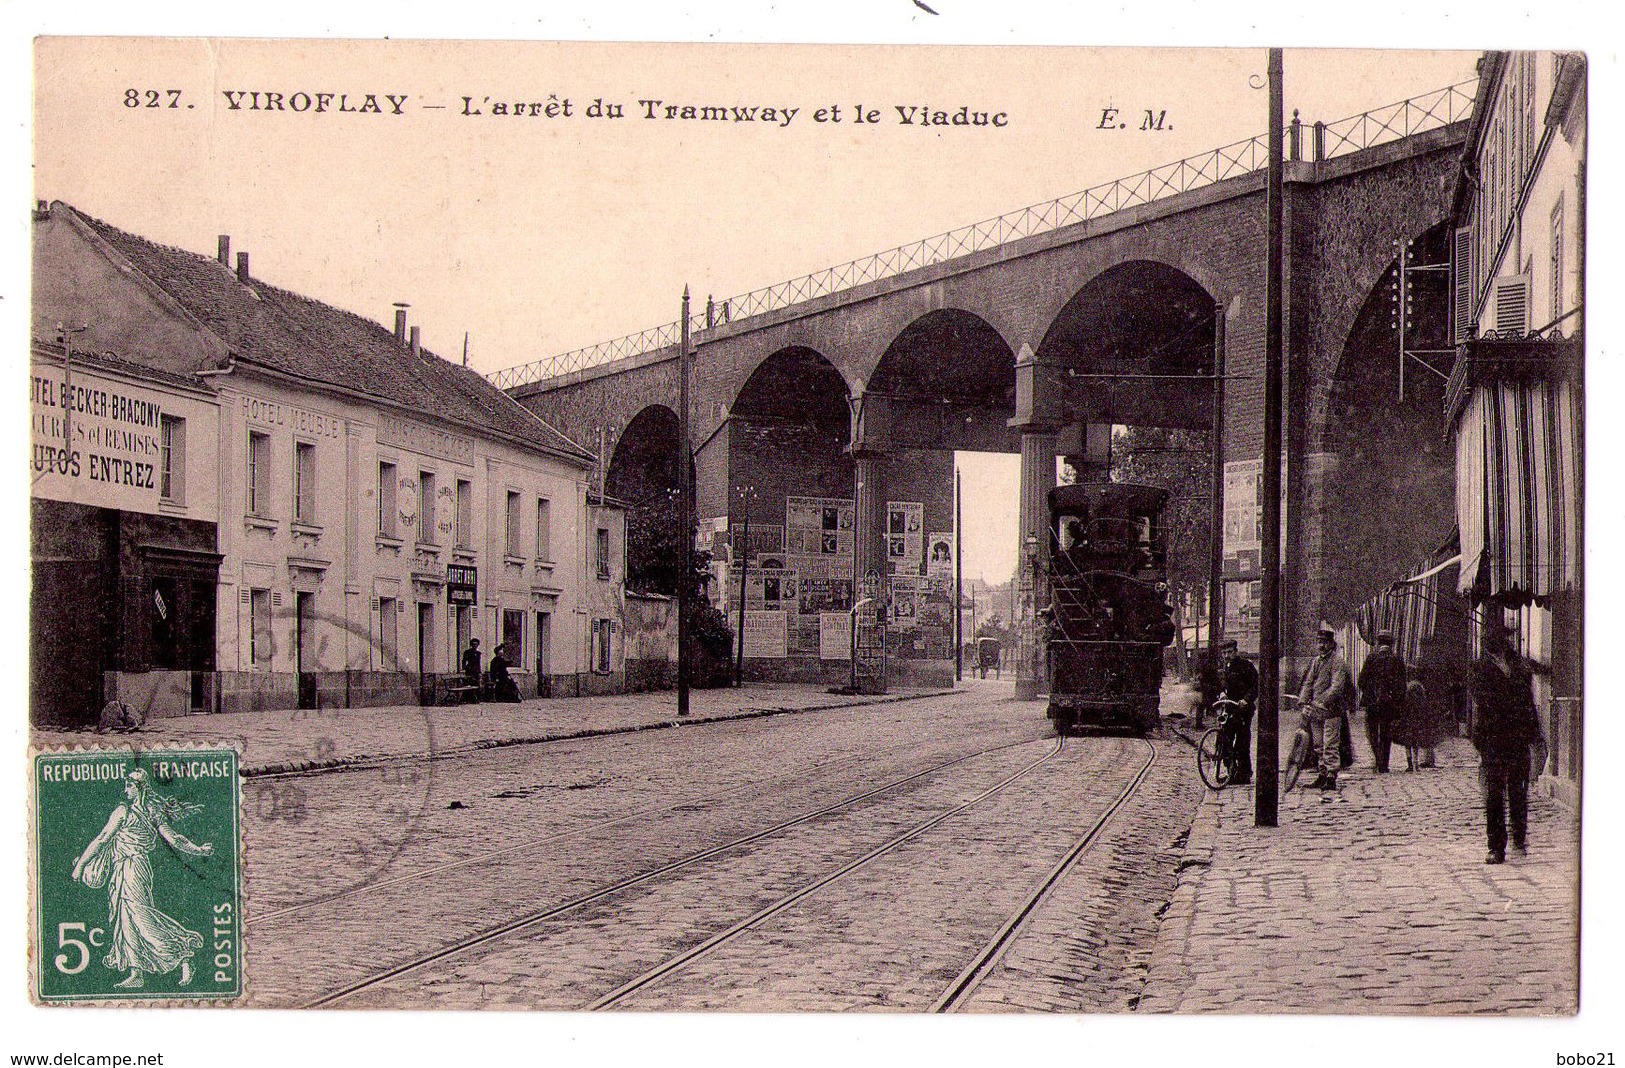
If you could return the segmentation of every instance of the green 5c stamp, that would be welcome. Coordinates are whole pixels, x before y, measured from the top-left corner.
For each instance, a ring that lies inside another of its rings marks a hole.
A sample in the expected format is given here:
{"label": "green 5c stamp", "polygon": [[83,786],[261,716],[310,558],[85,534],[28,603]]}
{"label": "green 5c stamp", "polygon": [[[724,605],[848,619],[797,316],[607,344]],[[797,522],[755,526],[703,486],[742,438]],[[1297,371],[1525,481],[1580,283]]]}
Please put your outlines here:
{"label": "green 5c stamp", "polygon": [[99,749],[35,754],[34,975],[37,996],[42,1003],[171,999],[230,1000],[242,994],[241,899],[238,753],[232,748]]}

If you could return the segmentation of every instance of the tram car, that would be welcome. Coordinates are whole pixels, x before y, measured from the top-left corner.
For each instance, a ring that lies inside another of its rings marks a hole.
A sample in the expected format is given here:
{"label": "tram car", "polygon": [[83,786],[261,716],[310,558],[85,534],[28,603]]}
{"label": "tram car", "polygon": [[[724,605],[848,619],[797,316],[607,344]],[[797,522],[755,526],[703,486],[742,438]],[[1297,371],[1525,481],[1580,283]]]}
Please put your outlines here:
{"label": "tram car", "polygon": [[1164,649],[1175,635],[1166,579],[1166,546],[1161,517],[1169,494],[1158,487],[1121,483],[1057,486],[1048,493],[1051,604],[1045,612],[1051,695],[1047,713],[1059,733],[1081,725],[1146,732],[1158,724]]}

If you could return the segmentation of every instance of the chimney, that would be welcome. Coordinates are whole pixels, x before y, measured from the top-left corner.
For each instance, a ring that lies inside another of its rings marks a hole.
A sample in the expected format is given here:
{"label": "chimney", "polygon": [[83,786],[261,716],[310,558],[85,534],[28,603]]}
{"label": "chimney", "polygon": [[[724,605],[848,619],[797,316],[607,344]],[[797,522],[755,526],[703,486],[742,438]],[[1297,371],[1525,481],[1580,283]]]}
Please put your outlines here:
{"label": "chimney", "polygon": [[406,343],[406,327],[407,309],[411,306],[404,302],[395,302],[394,336],[398,342]]}
{"label": "chimney", "polygon": [[236,273],[237,277],[240,282],[246,283],[250,280],[249,263],[249,258],[248,253],[239,251],[236,255]]}
{"label": "chimney", "polygon": [[411,355],[415,358],[421,358],[421,350],[419,332],[419,328],[416,324],[410,328],[410,349]]}
{"label": "chimney", "polygon": [[217,259],[219,263],[229,269],[230,265],[230,236],[222,234],[218,236],[217,240],[218,244]]}

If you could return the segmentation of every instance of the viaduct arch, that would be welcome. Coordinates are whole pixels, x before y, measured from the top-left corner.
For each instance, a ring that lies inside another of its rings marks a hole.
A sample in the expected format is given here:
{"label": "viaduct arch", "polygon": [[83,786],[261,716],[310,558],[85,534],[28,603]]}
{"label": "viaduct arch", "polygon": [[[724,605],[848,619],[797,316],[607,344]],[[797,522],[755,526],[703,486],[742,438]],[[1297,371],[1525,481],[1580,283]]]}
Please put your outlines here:
{"label": "viaduct arch", "polygon": [[[1206,427],[1210,414],[1208,369],[1221,337],[1227,371],[1223,450],[1227,471],[1257,464],[1262,446],[1262,363],[1264,336],[1264,175],[1253,173],[732,321],[720,320],[695,334],[692,385],[698,516],[735,517],[740,489],[760,478],[747,443],[774,419],[808,437],[803,484],[853,501],[856,575],[885,559],[885,501],[921,500],[928,529],[949,529],[951,448],[1021,452],[1024,534],[1036,518],[1056,460],[1091,422]],[[1418,478],[1428,505],[1402,518],[1408,529],[1352,563],[1327,550],[1370,511],[1348,466],[1369,463],[1347,428],[1382,411],[1370,398],[1382,390],[1381,292],[1398,247],[1414,239],[1435,240],[1448,213],[1465,123],[1460,122],[1332,159],[1287,163],[1286,430],[1289,455],[1302,459],[1286,469],[1282,641],[1288,654],[1306,654],[1314,623],[1341,614],[1375,576],[1403,574],[1421,543],[1442,541],[1448,470],[1434,465]],[[667,347],[512,390],[522,403],[583,444],[618,443],[639,410],[677,397],[675,349]],[[1437,416],[1421,392],[1397,412],[1406,432],[1385,440],[1409,445],[1426,439]],[[752,520],[782,515],[783,502],[757,501]],[[1189,375],[1183,380],[1087,377],[1105,375]],[[837,399],[846,405],[845,440],[838,442]]]}

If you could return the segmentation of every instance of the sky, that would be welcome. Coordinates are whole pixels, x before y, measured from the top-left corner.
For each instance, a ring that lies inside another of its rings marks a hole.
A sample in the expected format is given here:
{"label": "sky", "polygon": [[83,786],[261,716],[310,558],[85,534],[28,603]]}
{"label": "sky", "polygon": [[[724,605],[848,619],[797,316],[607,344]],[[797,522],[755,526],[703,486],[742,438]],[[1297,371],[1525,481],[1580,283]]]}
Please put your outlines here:
{"label": "sky", "polygon": [[[674,321],[683,289],[724,298],[1239,141],[1266,129],[1265,50],[713,45],[380,41],[323,42],[72,39],[37,45],[34,197],[61,201],[139,235],[211,256],[224,233],[260,278],[388,323],[394,301],[406,302],[428,348],[455,359],[467,338],[471,366],[486,373]],[[1478,52],[1290,50],[1285,58],[1287,111],[1330,121],[1471,79]],[[965,574],[1001,583],[1016,567],[1016,458],[966,456]],[[775,109],[773,123],[668,119],[668,108],[707,104]],[[900,121],[917,110],[955,111],[986,114],[986,127],[930,128]],[[594,102],[622,110],[622,118],[594,117]],[[342,111],[365,106],[370,93],[380,113]],[[1148,110],[1161,128],[1141,131]]]}
{"label": "sky", "polygon": [[[1257,133],[1264,128],[1264,50],[1267,44],[1472,49],[1452,56],[1286,54],[1287,103],[1309,118],[1335,118],[1468,77],[1476,50],[1490,45],[1591,50],[1593,189],[1618,187],[1618,33],[1581,0],[1418,5],[1401,0],[1335,5],[1169,0],[1156,4],[927,0],[935,16],[905,0],[755,3],[688,2],[510,5],[502,10],[410,0],[384,5],[287,0],[274,5],[13,4],[0,9],[6,123],[0,124],[10,204],[57,197],[126,229],[210,255],[225,232],[265,279],[387,322],[392,301],[408,301],[430,347],[454,355],[468,331],[473,365],[486,372],[674,320],[682,286],[721,296],[772,283]],[[1324,1065],[1396,1063],[1552,1064],[1554,1054],[1617,1048],[1617,920],[1595,889],[1612,881],[1611,848],[1587,819],[1586,998],[1582,1020],[1490,1027],[1466,1021],[1362,1020],[1352,1043],[1346,1023],[1326,1020],[990,1021],[949,1031],[938,1021],[741,1020],[482,1016],[477,1046],[463,1017],[380,1014],[277,1014],[49,1012],[28,1008],[22,966],[0,981],[7,1032],[46,1051],[169,1051],[165,1064],[284,1064],[290,1046],[310,1063],[366,1063],[387,1050],[401,1063],[449,1063],[480,1048],[541,1063],[683,1060],[700,1047],[711,1064],[907,1063],[928,1052],[942,1063],[1033,1057],[1160,1063],[1194,1054],[1215,1065],[1268,1063],[1292,1048]],[[805,111],[786,130],[702,131],[643,119],[609,135],[514,118],[505,129],[467,116],[330,124],[224,111],[221,91],[403,92],[456,106],[463,95],[676,98],[717,93],[811,108],[861,98],[892,104],[997,101],[1014,119],[1006,129],[956,139],[910,128],[814,130]],[[1235,45],[1240,52],[1094,55],[1081,49],[920,54],[886,49],[749,59],[736,53],[384,47],[383,41],[450,38],[997,45]],[[1592,420],[1588,579],[1595,604],[1625,596],[1605,548],[1625,534],[1612,485],[1615,421]],[[29,94],[37,34],[367,38],[376,45],[340,56],[329,44],[147,44],[131,51],[63,46]],[[14,209],[0,224],[7,236],[0,309],[22,375],[28,214]],[[1610,307],[1589,313],[1592,399],[1619,395]],[[1102,106],[1167,109],[1174,129],[1142,139],[1092,131]],[[1619,220],[1610,197],[1588,204],[1593,287],[1605,288]],[[121,97],[131,87],[183,90],[187,115],[126,116]],[[1620,789],[1606,775],[1587,780],[1587,815],[1617,813]],[[26,677],[20,610],[0,649],[10,679]],[[967,470],[967,490],[1008,501],[1015,483]],[[0,777],[0,808],[27,812],[22,776]],[[22,882],[0,885],[0,917],[26,915]],[[0,420],[14,456],[23,456],[26,420]],[[22,567],[0,573],[0,593],[23,603]],[[1616,726],[1595,716],[1587,746],[1604,753]],[[26,746],[21,716],[3,728],[15,754]],[[13,524],[11,554],[20,560],[26,531]],[[7,828],[21,866],[22,821]],[[23,499],[22,464],[16,464],[10,499]],[[966,572],[1004,578],[996,561]],[[987,540],[1014,548],[1014,527]],[[1013,511],[967,504],[972,516]]]}

